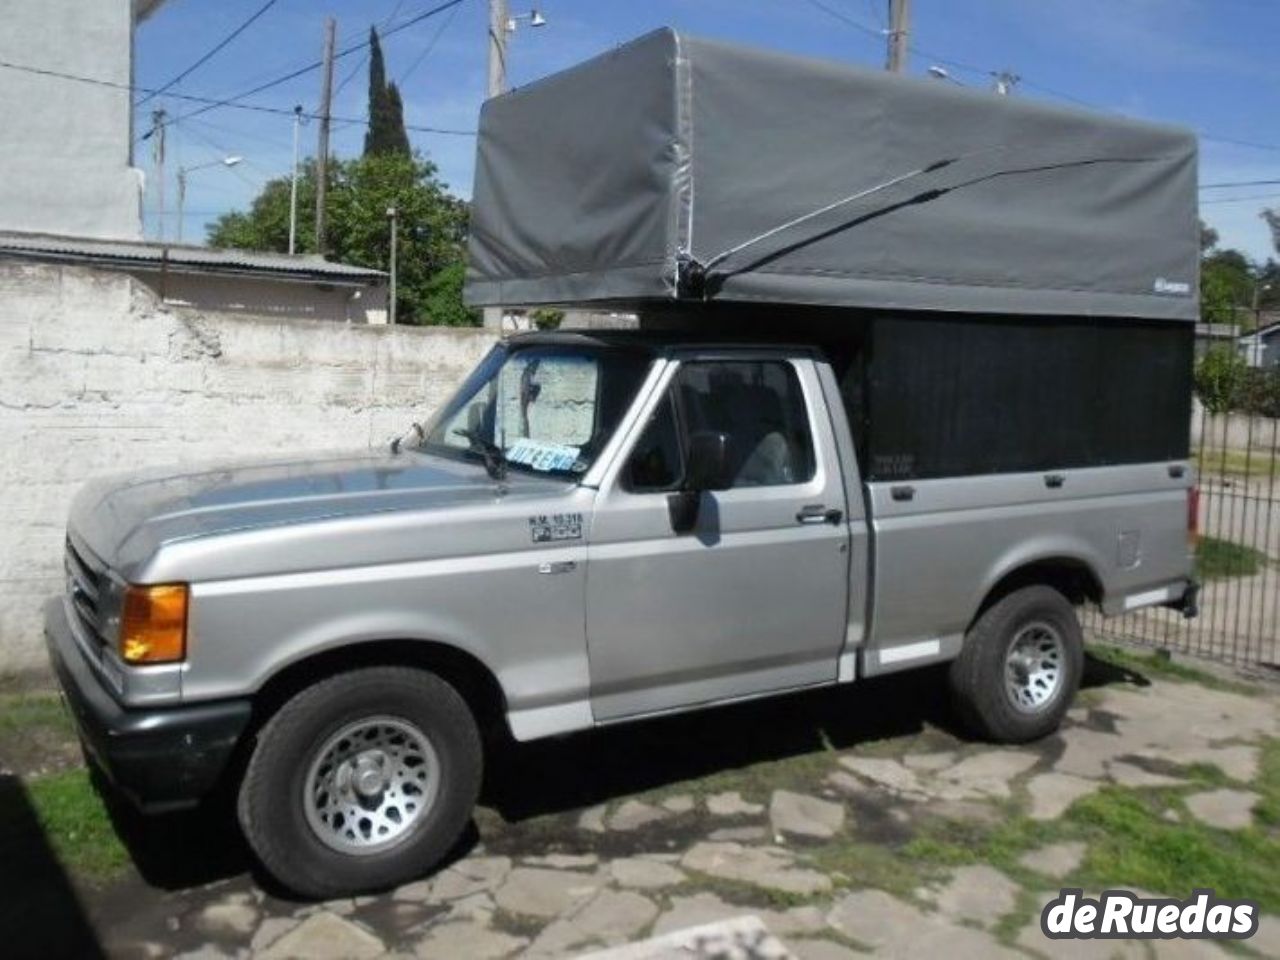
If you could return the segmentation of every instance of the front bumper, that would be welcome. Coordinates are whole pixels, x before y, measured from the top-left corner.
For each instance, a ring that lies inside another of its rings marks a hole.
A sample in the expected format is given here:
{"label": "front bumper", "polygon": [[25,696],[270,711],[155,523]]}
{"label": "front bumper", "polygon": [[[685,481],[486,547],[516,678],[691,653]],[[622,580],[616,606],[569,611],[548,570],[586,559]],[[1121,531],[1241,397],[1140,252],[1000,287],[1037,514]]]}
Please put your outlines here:
{"label": "front bumper", "polygon": [[88,753],[111,781],[127,797],[144,810],[157,811],[192,806],[215,787],[251,717],[251,705],[246,699],[175,707],[130,709],[120,704],[95,676],[74,639],[62,600],[51,601],[45,608],[46,645],[68,706]]}

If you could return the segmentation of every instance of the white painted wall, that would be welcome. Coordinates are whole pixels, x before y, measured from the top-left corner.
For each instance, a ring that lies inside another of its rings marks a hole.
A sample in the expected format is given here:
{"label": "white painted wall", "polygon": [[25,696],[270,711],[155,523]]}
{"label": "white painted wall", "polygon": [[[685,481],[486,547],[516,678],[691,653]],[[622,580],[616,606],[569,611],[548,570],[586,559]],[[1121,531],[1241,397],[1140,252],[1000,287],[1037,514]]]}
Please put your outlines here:
{"label": "white painted wall", "polygon": [[[131,168],[131,116],[129,91],[4,69],[0,71],[0,122],[4,146],[0,153],[0,229],[104,238],[141,239],[141,174]],[[13,63],[128,86],[131,82],[133,7],[131,0],[11,0],[3,4],[3,27],[0,31],[0,59]]]}
{"label": "white painted wall", "polygon": [[40,623],[42,601],[60,591],[64,526],[70,499],[86,477],[151,465],[277,453],[282,450],[380,446],[438,406],[495,341],[491,333],[470,329],[364,326],[214,315],[164,307],[148,289],[129,276],[65,267],[0,262],[0,570],[0,675],[43,670],[45,664]]}

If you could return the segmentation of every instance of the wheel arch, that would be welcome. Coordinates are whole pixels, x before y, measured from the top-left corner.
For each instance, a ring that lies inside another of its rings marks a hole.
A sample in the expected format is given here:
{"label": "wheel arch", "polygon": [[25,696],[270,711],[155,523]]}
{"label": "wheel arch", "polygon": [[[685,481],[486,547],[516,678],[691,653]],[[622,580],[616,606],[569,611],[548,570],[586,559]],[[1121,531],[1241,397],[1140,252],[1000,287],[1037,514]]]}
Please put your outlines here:
{"label": "wheel arch", "polygon": [[969,628],[992,606],[1008,595],[1027,586],[1042,585],[1058,590],[1076,607],[1087,602],[1101,604],[1105,594],[1102,582],[1093,563],[1080,555],[1063,553],[1024,560],[1006,569],[988,585],[969,623]]}
{"label": "wheel arch", "polygon": [[430,640],[403,637],[365,640],[322,649],[282,665],[269,676],[254,694],[254,727],[260,727],[289,699],[316,682],[347,671],[374,666],[395,666],[414,667],[435,673],[456,689],[472,711],[483,733],[509,732],[507,699],[499,680],[492,670],[475,655],[451,644]]}

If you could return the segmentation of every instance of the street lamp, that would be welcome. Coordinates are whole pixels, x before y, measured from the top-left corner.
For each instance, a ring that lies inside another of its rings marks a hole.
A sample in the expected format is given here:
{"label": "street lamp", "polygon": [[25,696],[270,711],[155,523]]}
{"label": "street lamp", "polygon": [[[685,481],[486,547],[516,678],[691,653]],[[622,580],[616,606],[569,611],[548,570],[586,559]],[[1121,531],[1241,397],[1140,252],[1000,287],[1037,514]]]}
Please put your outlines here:
{"label": "street lamp", "polygon": [[966,85],[956,80],[949,72],[946,68],[936,64],[930,66],[927,71],[930,76],[960,86]]}
{"label": "street lamp", "polygon": [[242,162],[243,158],[238,156],[229,156],[192,167],[180,167],[177,174],[178,188],[178,210],[177,239],[178,243],[182,243],[187,181],[188,175],[194,172],[219,166],[229,168],[233,167]]}
{"label": "street lamp", "polygon": [[506,24],[507,32],[514,33],[517,29],[519,21],[528,21],[531,28],[537,28],[546,26],[548,22],[544,15],[536,8],[532,8],[529,12],[522,14],[508,16]]}
{"label": "street lamp", "polygon": [[300,128],[303,122],[303,108],[300,104],[294,107],[293,136],[293,160],[291,176],[290,217],[288,252],[292,256],[296,251],[297,225],[297,208],[299,177],[299,140]]}
{"label": "street lamp", "polygon": [[397,322],[397,298],[398,220],[398,209],[394,206],[387,208],[390,232],[390,266],[388,316],[389,325],[394,326]]}

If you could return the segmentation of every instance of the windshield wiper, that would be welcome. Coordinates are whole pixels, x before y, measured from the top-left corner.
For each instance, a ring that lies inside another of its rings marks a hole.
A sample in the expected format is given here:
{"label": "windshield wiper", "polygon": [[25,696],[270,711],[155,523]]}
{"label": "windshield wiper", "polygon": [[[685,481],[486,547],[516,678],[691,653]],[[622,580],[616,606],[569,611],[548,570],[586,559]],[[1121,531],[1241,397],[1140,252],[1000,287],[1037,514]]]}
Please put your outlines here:
{"label": "windshield wiper", "polygon": [[500,481],[505,479],[507,471],[507,462],[503,448],[497,444],[483,437],[473,429],[457,428],[452,431],[454,435],[460,436],[467,440],[473,449],[481,453],[486,471],[492,479]]}

